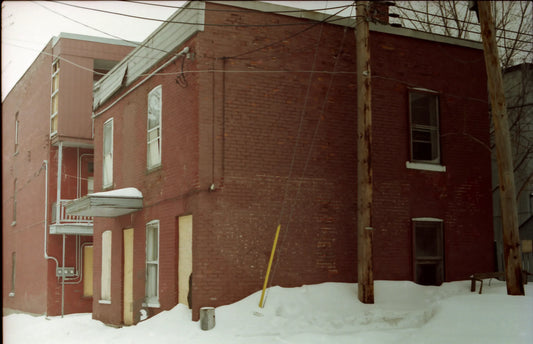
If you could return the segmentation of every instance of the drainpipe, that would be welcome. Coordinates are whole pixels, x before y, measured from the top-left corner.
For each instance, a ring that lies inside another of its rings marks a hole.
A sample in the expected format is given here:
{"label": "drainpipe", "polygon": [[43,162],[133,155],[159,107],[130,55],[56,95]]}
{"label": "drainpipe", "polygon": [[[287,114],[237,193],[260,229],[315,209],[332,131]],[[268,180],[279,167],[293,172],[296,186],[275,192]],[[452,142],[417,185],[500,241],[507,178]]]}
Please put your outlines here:
{"label": "drainpipe", "polygon": [[54,257],[48,255],[47,252],[47,247],[48,225],[48,161],[44,159],[43,163],[46,172],[45,175],[45,193],[44,220],[44,258],[47,260],[52,260],[55,262],[55,266],[56,272],[59,265],[58,260]]}
{"label": "drainpipe", "polygon": [[62,276],[61,289],[62,287],[61,296],[61,316],[63,319],[64,313],[64,298],[65,278],[65,234],[63,234],[62,237]]}
{"label": "drainpipe", "polygon": [[[62,161],[62,157],[63,143],[59,141],[58,152],[57,180],[56,215],[56,224],[60,224],[61,206],[61,193]],[[61,279],[62,277],[61,286],[61,317],[65,316],[64,315],[64,297],[65,275],[65,234],[62,235],[62,266]]]}
{"label": "drainpipe", "polygon": [[56,224],[60,224],[60,214],[61,204],[60,206],[61,198],[61,186],[62,164],[62,157],[63,143],[59,141],[58,152],[58,156],[57,177],[57,182],[56,213]]}
{"label": "drainpipe", "polygon": [[55,262],[56,266],[56,272],[59,265],[58,261],[55,257],[49,256],[48,257],[47,250],[47,240],[48,218],[48,161],[44,159],[43,163],[44,164],[46,173],[45,174],[45,200],[44,227],[44,258],[48,260],[52,260]]}

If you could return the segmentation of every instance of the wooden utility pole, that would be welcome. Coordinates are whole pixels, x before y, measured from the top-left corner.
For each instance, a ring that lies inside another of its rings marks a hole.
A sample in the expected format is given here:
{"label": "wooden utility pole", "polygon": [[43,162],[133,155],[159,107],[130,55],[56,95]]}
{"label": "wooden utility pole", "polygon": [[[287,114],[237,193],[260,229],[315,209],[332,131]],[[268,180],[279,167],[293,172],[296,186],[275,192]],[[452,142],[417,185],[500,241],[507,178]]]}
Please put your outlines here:
{"label": "wooden utility pole", "polygon": [[477,5],[483,43],[489,93],[491,102],[495,136],[495,143],[498,167],[499,179],[500,201],[502,214],[505,269],[507,291],[508,295],[525,295],[524,290],[521,263],[520,244],[518,226],[518,218],[511,147],[509,127],[500,63],[495,36],[495,27],[491,13],[489,1],[478,1]]}
{"label": "wooden utility pole", "polygon": [[369,304],[374,302],[373,268],[372,255],[372,178],[371,155],[371,133],[372,129],[371,110],[371,80],[369,34],[369,1],[356,1],[356,48],[357,70],[357,133],[358,137],[357,144],[357,191],[358,195],[357,200],[357,218],[358,226],[357,231],[358,267],[358,297],[361,302]]}

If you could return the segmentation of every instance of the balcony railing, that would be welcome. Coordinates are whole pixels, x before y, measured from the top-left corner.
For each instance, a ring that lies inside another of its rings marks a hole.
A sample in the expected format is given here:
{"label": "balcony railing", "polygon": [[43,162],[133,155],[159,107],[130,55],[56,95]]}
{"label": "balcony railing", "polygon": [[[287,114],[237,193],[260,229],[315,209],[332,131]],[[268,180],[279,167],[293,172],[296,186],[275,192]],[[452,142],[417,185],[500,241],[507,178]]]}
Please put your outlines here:
{"label": "balcony railing", "polygon": [[[59,223],[85,223],[89,224],[93,223],[93,216],[86,216],[70,215],[66,214],[65,207],[67,203],[71,202],[71,200],[60,200],[59,207],[60,205],[60,214]],[[54,203],[52,209],[52,223],[56,223],[57,209],[57,205],[58,204]]]}

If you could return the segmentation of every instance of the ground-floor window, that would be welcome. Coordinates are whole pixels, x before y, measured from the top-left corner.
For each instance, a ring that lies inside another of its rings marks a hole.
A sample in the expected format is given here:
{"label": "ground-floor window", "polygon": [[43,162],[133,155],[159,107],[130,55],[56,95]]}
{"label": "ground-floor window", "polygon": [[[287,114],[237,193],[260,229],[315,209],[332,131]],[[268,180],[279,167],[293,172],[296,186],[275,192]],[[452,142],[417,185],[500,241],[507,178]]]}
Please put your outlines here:
{"label": "ground-floor window", "polygon": [[112,234],[110,230],[108,230],[102,233],[102,259],[101,282],[101,290],[100,303],[111,303],[111,252]]}
{"label": "ground-floor window", "polygon": [[444,281],[444,260],[443,237],[443,221],[439,219],[428,218],[413,219],[413,241],[414,281],[419,284],[424,285],[441,285]]}
{"label": "ground-floor window", "polygon": [[89,246],[84,246],[83,249],[83,297],[93,297],[93,246],[91,245]]}
{"label": "ground-floor window", "polygon": [[159,220],[153,220],[146,224],[146,271],[145,294],[145,302],[148,307],[159,307],[159,296],[158,292],[159,280]]}
{"label": "ground-floor window", "polygon": [[16,252],[12,252],[12,264],[11,283],[11,289],[9,295],[11,297],[15,296],[15,286],[16,268]]}

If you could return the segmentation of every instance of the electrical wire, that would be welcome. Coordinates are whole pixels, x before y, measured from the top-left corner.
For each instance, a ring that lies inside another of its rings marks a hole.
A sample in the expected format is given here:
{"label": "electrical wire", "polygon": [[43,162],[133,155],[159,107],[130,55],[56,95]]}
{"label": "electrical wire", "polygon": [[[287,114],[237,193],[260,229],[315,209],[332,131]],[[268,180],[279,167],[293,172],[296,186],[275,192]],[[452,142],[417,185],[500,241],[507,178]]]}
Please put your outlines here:
{"label": "electrical wire", "polygon": [[[439,24],[412,18],[408,16],[407,18],[400,18],[406,21],[413,21],[425,24],[429,26],[435,26],[446,27],[453,30],[461,30],[467,32],[473,33],[480,34],[480,31],[473,31],[466,29],[461,29],[454,27],[444,26],[443,24]],[[415,13],[419,13],[425,15],[431,15],[432,17],[441,19],[443,21],[448,21],[451,19],[442,15],[430,13],[424,11],[407,8],[402,6],[396,5],[395,7],[401,10],[406,10]],[[523,32],[513,30],[506,28],[500,28],[496,27],[497,31],[508,33],[513,33],[519,35],[523,35],[533,37],[533,33]],[[477,27],[479,26],[479,23],[471,22],[470,21],[458,20],[460,23],[467,24]],[[499,38],[503,38],[503,36],[496,36]],[[529,43],[531,41],[525,41]]]}
{"label": "electrical wire", "polygon": [[313,28],[318,25],[328,22],[328,19],[335,16],[343,10],[341,10],[335,13],[336,14],[329,15],[321,21],[318,21],[314,23],[306,28],[277,41],[258,48],[245,52],[228,57],[224,57],[224,58],[233,59],[237,58],[271,47],[295,37]]}
{"label": "electrical wire", "polygon": [[[302,180],[304,179],[315,144],[318,133],[320,128],[321,118],[326,112],[330,92],[332,88],[335,74],[332,74],[322,103],[322,107],[318,114],[317,122],[314,129],[302,173],[298,181],[298,185],[296,194],[294,198],[296,203],[301,191]],[[270,280],[273,281],[280,262],[281,249],[287,238],[290,230],[290,225],[295,207],[294,201],[290,208],[286,227],[283,232],[276,257],[276,262],[272,271]],[[338,50],[333,68],[333,72],[337,67],[342,53],[346,35],[348,28],[345,28],[341,42]],[[288,178],[287,185],[289,184],[291,178]],[[281,223],[281,210],[280,213],[280,220],[277,222]],[[296,152],[296,146],[293,151]],[[271,281],[269,287],[273,284]],[[304,112],[305,110],[305,104],[304,106]],[[288,187],[286,189],[287,192]]]}
{"label": "electrical wire", "polygon": [[[164,23],[169,23],[187,25],[209,26],[220,27],[271,27],[294,26],[309,25],[309,23],[305,21],[285,23],[267,24],[227,24],[205,23],[198,23],[178,21],[144,17],[143,16],[131,15],[123,13],[93,8],[60,2],[54,2],[59,4],[87,10],[110,14],[117,15],[137,19],[153,21]],[[340,11],[338,13],[343,12],[341,11],[348,8],[352,5],[347,5]]]}
{"label": "electrical wire", "polygon": [[[341,8],[347,6],[352,6],[350,5],[339,5],[341,6],[312,9],[298,9],[290,10],[268,11],[260,11],[263,13],[279,14],[290,13],[313,12],[329,10]],[[215,12],[226,12],[231,13],[250,12],[254,10],[250,9],[208,9],[192,8],[188,8],[194,10],[202,10],[208,12],[210,11]],[[154,3],[139,1],[135,1],[123,0],[121,1],[132,3],[155,6],[160,7],[178,9],[183,9],[188,7],[182,6],[174,6]]]}

